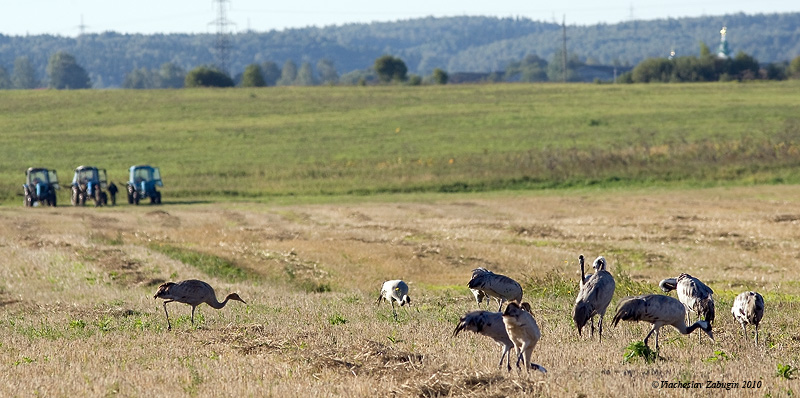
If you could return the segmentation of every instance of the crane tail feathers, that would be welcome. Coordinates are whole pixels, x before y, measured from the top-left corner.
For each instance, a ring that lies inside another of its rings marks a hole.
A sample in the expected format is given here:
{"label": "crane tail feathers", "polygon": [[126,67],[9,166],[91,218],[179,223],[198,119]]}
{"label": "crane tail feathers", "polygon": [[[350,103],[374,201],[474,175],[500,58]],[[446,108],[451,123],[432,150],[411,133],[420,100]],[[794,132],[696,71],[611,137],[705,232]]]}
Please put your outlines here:
{"label": "crane tail feathers", "polygon": [[580,302],[575,305],[573,313],[573,319],[575,323],[580,335],[582,329],[586,324],[590,318],[589,314],[592,312],[590,306],[586,303]]}
{"label": "crane tail feathers", "polygon": [[452,335],[453,337],[457,337],[457,336],[461,331],[465,330],[467,325],[465,321],[462,318],[462,320],[457,326],[454,330]]}
{"label": "crane tail feathers", "polygon": [[639,321],[639,315],[638,311],[641,301],[636,299],[627,299],[618,305],[618,309],[612,321],[612,325],[616,327],[620,320],[631,321]]}

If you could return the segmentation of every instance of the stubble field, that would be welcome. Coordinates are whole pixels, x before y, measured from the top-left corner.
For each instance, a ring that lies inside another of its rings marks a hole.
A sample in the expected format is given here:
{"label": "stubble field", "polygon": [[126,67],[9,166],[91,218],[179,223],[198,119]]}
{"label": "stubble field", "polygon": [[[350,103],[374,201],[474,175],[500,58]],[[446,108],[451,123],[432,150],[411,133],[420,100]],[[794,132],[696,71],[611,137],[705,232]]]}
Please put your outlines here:
{"label": "stubble field", "polygon": [[[161,206],[86,208],[0,208],[0,396],[304,396],[697,396],[786,396],[797,394],[797,382],[776,374],[780,366],[788,377],[800,364],[800,323],[797,319],[800,295],[796,266],[800,252],[800,186],[773,186],[691,189],[569,190],[554,192],[374,197],[358,203],[286,205],[241,202],[184,204],[166,202]],[[470,334],[451,336],[461,314],[478,308],[466,286],[472,269],[481,266],[512,277],[521,282],[543,334],[532,359],[548,369],[548,373],[497,370],[500,349],[486,337]],[[716,341],[681,335],[667,326],[661,336],[661,359],[651,364],[623,359],[627,345],[644,338],[650,327],[645,323],[609,326],[618,301],[626,295],[658,292],[657,281],[683,272],[699,277],[715,290],[717,303]],[[617,283],[602,343],[576,333],[571,316],[578,278],[577,255],[592,259],[603,254]],[[218,297],[237,291],[248,303],[232,302],[220,311],[201,305],[191,326],[189,305],[168,304],[174,329],[167,331],[162,303],[152,297],[160,282],[194,278],[206,280],[216,288]],[[752,289],[763,294],[767,304],[759,347],[743,337],[729,312],[735,294]],[[399,278],[409,282],[413,304],[394,320],[388,304],[374,304],[382,281]],[[661,389],[661,381],[701,383],[701,389]],[[740,384],[730,390],[706,390],[706,381]],[[761,388],[743,389],[746,381],[755,381]]]}

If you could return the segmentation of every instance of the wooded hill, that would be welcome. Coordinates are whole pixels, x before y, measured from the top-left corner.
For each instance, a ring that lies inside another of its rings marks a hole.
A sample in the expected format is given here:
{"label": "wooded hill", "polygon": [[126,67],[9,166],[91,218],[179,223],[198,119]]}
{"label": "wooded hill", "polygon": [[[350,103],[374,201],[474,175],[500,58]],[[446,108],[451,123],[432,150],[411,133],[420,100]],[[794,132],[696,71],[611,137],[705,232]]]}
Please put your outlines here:
{"label": "wooded hill", "polygon": [[[298,64],[307,62],[314,66],[321,59],[331,60],[340,74],[370,68],[378,57],[388,54],[401,58],[408,65],[409,73],[428,75],[435,67],[450,72],[482,72],[503,71],[509,62],[518,61],[531,53],[549,61],[562,45],[562,30],[559,24],[516,18],[471,17],[429,18],[383,23],[359,24],[263,32],[250,31],[232,35],[228,72],[232,75],[240,74],[248,64],[272,61],[280,66],[289,59]],[[672,49],[680,56],[699,54],[700,42],[706,43],[714,52],[719,44],[721,26],[728,27],[728,41],[732,54],[742,50],[762,63],[787,61],[800,54],[800,13],[746,15],[741,13],[732,15],[642,21],[586,26],[567,25],[567,50],[588,64],[603,65],[633,66],[645,58],[667,56]],[[84,34],[76,38],[47,35],[19,36],[0,36],[0,66],[11,72],[16,58],[27,56],[35,68],[40,79],[44,79],[48,58],[59,50],[75,56],[78,62],[90,75],[94,88],[120,87],[127,73],[140,68],[157,69],[168,61],[188,70],[198,66],[214,64],[215,34],[177,34],[135,35],[106,32],[97,34]]]}

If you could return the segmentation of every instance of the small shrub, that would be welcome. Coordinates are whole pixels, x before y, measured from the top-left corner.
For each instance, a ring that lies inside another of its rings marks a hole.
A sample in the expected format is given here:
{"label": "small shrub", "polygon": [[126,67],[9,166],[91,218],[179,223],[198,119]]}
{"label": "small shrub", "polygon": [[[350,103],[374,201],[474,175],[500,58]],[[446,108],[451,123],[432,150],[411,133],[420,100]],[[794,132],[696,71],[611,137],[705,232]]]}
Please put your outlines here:
{"label": "small shrub", "polygon": [[106,332],[112,330],[112,325],[113,319],[110,317],[105,317],[103,318],[98,320],[96,324],[96,325],[101,331]]}
{"label": "small shrub", "polygon": [[638,358],[643,358],[646,363],[654,363],[658,356],[657,352],[652,350],[642,341],[637,341],[629,344],[626,349],[624,357],[624,362],[628,363],[632,362]]}
{"label": "small shrub", "polygon": [[71,329],[84,329],[87,325],[85,321],[79,319],[77,320],[72,320],[69,325]]}
{"label": "small shrub", "polygon": [[347,320],[339,314],[334,314],[330,316],[329,316],[328,320],[331,325],[342,325],[347,323]]}
{"label": "small shrub", "polygon": [[726,360],[732,359],[732,356],[730,356],[723,351],[721,350],[715,350],[713,356],[711,356],[706,359],[703,360],[706,362],[718,362]]}
{"label": "small shrub", "polygon": [[795,373],[797,370],[797,368],[787,364],[786,365],[782,364],[778,364],[777,369],[776,376],[781,377],[788,380],[791,380],[795,378]]}

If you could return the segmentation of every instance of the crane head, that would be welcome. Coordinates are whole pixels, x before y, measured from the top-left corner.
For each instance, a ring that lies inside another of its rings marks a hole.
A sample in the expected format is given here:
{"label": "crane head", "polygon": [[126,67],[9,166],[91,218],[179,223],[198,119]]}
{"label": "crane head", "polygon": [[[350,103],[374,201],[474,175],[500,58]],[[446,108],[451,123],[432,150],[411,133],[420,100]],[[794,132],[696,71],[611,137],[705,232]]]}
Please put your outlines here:
{"label": "crane head", "polygon": [[240,298],[240,296],[236,293],[232,293],[227,296],[228,301],[229,300],[234,300],[239,301],[243,303],[247,304],[244,300]]}
{"label": "crane head", "polygon": [[712,341],[715,341],[713,336],[712,325],[705,321],[699,321],[696,323],[700,324],[701,329],[707,334]]}

